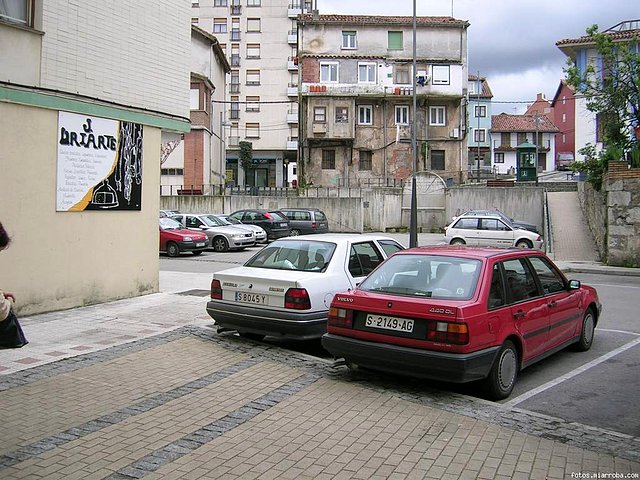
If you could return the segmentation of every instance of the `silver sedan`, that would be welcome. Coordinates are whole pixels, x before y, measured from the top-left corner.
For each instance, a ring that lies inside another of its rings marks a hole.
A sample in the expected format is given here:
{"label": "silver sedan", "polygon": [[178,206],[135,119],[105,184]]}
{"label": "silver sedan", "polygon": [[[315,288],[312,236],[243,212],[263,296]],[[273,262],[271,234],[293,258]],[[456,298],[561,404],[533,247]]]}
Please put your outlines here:
{"label": "silver sedan", "polygon": [[268,239],[267,232],[261,227],[257,225],[245,224],[235,218],[230,216],[226,214],[215,214],[213,215],[227,224],[237,227],[245,228],[251,231],[253,231],[256,237],[256,243],[267,243]]}
{"label": "silver sedan", "polygon": [[210,247],[218,252],[222,252],[230,250],[239,250],[256,245],[256,237],[252,232],[225,223],[213,215],[203,214],[177,214],[170,217],[180,222],[186,228],[190,230],[200,231],[206,234],[209,240]]}

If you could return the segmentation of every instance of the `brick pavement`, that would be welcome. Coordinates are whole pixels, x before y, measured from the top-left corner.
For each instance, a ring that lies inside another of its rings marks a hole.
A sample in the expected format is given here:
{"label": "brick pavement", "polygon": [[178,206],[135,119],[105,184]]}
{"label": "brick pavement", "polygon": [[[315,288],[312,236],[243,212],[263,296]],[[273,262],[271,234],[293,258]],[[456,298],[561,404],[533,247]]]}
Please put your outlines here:
{"label": "brick pavement", "polygon": [[[368,372],[350,372],[327,361],[249,341],[230,335],[218,335],[201,326],[190,326],[0,376],[0,477],[4,479],[25,478],[72,479],[308,478],[571,478],[571,472],[640,473],[640,439],[502,406],[464,395],[432,390],[413,380],[398,380]],[[182,301],[177,295],[166,294],[166,302]],[[203,300],[191,298],[194,308]]]}
{"label": "brick pavement", "polygon": [[577,192],[549,192],[547,196],[552,235],[553,246],[552,257],[557,261],[599,262],[599,256],[595,242],[581,208]]}

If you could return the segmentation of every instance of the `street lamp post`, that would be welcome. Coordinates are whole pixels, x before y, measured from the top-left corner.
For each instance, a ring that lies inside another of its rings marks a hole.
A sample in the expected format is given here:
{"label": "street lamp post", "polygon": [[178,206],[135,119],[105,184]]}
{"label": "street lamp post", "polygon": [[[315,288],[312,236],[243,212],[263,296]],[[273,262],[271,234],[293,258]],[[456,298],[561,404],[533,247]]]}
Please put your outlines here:
{"label": "street lamp post", "polygon": [[416,89],[417,83],[416,74],[417,70],[416,51],[416,0],[413,0],[413,82],[412,97],[413,101],[412,118],[412,169],[411,192],[410,215],[409,242],[409,247],[414,247],[418,246],[417,237],[417,184],[416,178],[417,166],[417,133],[416,116],[417,106]]}

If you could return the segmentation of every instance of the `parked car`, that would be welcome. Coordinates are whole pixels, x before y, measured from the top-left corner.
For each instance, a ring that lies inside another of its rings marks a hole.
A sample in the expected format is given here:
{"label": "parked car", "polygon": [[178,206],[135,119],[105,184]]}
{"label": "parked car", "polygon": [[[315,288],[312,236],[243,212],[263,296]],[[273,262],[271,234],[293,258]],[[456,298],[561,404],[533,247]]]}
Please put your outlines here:
{"label": "parked car", "polygon": [[272,240],[288,236],[291,234],[290,224],[288,218],[281,211],[270,211],[258,209],[246,209],[233,212],[230,216],[240,221],[245,224],[250,224],[257,225],[264,229],[267,233],[268,239]]}
{"label": "parked car", "polygon": [[253,232],[256,238],[256,243],[267,243],[268,237],[266,231],[261,227],[257,225],[247,224],[243,224],[242,222],[231,216],[226,214],[212,214],[227,224],[232,225],[237,227],[241,227]]}
{"label": "parked car", "polygon": [[[496,209],[492,210],[484,210],[479,209],[475,210],[471,210],[463,213],[459,216],[493,215],[497,215],[501,218],[511,223],[514,227],[523,229],[531,231],[535,233],[540,233],[537,225],[526,222],[522,220],[515,220],[507,215],[501,211]],[[457,217],[453,217],[454,221]]]}
{"label": "parked car", "polygon": [[556,170],[561,171],[571,170],[574,162],[574,157],[573,153],[569,152],[560,152],[557,154],[556,165]]}
{"label": "parked car", "polygon": [[294,236],[304,234],[329,233],[327,217],[322,210],[315,208],[285,208],[280,210],[280,211],[286,215],[289,220],[291,229],[291,235]]}
{"label": "parked car", "polygon": [[404,247],[393,239],[379,235],[339,234],[319,234],[312,237],[293,237],[277,240],[265,247],[242,266],[214,273],[211,285],[211,299],[207,305],[207,311],[218,326],[218,331],[235,330],[244,336],[262,338],[266,335],[284,337],[299,340],[317,339],[325,332],[328,309],[335,292],[355,287],[362,279],[389,256]]}
{"label": "parked car", "polygon": [[541,248],[543,241],[540,235],[531,231],[517,228],[507,220],[497,214],[491,213],[489,214],[465,215],[458,217],[445,228],[445,242],[454,245],[493,246],[509,247],[514,246],[521,248]]}
{"label": "parked car", "polygon": [[581,351],[589,350],[594,340],[594,331],[601,312],[601,305],[596,290],[566,277],[543,252],[532,250],[437,246],[410,249],[395,254],[371,274],[354,290],[336,293],[328,315],[328,333],[322,337],[322,346],[337,358],[344,358],[349,367],[361,366],[395,374],[459,383],[480,381],[490,399],[503,399],[511,394],[520,370],[570,345]]}
{"label": "parked car", "polygon": [[205,233],[208,238],[208,245],[216,251],[221,252],[232,250],[241,250],[248,247],[254,246],[256,242],[255,236],[252,232],[226,224],[213,215],[203,214],[180,214],[170,217],[180,222],[187,229]]}
{"label": "parked car", "polygon": [[160,210],[159,213],[159,217],[165,218],[163,217],[171,217],[172,215],[179,214],[180,212],[176,210]]}
{"label": "parked car", "polygon": [[161,217],[159,220],[159,248],[160,252],[166,252],[168,256],[173,257],[177,256],[183,252],[190,252],[194,255],[199,255],[208,247],[208,241],[207,237],[204,233],[191,231],[186,229],[176,220],[166,217]]}

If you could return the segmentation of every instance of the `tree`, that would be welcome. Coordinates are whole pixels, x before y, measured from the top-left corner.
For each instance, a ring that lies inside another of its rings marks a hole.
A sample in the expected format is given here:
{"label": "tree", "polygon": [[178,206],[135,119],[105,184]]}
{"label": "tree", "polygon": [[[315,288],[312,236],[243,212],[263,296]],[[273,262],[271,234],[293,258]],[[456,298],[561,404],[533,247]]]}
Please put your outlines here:
{"label": "tree", "polygon": [[251,167],[253,158],[252,149],[252,142],[240,141],[239,144],[240,150],[239,157],[242,167],[245,171]]}
{"label": "tree", "polygon": [[590,63],[582,72],[573,60],[568,59],[567,82],[575,88],[576,94],[586,97],[587,109],[598,116],[604,148],[599,152],[593,145],[589,144],[579,151],[587,160],[574,163],[574,170],[586,173],[589,180],[598,190],[602,182],[602,175],[606,173],[609,160],[621,160],[626,155],[633,160],[633,152],[637,152],[638,140],[633,133],[640,125],[640,56],[635,47],[638,43],[638,37],[623,41],[615,41],[611,34],[599,32],[596,24],[586,30],[587,35],[591,38],[599,57],[597,64]]}

